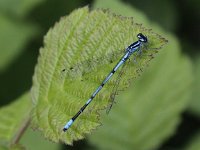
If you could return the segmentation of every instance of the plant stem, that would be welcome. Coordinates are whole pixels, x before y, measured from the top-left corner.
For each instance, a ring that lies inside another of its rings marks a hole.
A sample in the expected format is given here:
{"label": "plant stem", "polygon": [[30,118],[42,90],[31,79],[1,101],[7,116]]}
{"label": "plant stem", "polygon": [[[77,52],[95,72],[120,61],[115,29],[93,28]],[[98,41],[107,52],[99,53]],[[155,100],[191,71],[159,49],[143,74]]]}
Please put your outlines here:
{"label": "plant stem", "polygon": [[26,130],[28,127],[30,123],[30,116],[28,116],[24,122],[19,130],[16,134],[11,142],[11,146],[13,144],[17,144]]}

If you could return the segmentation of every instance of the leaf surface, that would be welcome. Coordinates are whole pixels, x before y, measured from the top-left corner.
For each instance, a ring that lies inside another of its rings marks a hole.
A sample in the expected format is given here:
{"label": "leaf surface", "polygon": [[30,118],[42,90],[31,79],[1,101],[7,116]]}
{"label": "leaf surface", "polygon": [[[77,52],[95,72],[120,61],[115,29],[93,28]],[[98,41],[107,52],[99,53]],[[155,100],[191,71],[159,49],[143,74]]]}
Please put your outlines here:
{"label": "leaf surface", "polygon": [[17,139],[26,126],[30,118],[31,103],[29,95],[29,93],[27,93],[25,94],[12,103],[6,106],[0,108],[0,145],[3,149],[3,146],[5,149],[10,148],[16,149],[21,147],[23,146],[18,145],[17,146],[15,142],[19,139]]}
{"label": "leaf surface", "polygon": [[[149,41],[147,45],[142,50],[144,55],[138,56],[134,55],[137,61],[137,65],[131,62],[126,71],[126,75],[122,78],[119,86],[120,90],[124,90],[139,73],[142,67],[142,70],[158,51],[167,41],[159,35],[154,33],[150,30],[143,27],[139,24],[135,23],[133,19],[116,15],[106,10],[102,10],[100,9],[89,12],[88,8],[85,7],[74,11],[68,16],[63,18],[52,28],[49,31],[45,37],[44,42],[44,47],[40,49],[40,55],[33,79],[32,98],[34,104],[34,108],[32,112],[32,124],[33,128],[40,130],[45,137],[55,142],[61,141],[71,145],[74,140],[78,140],[84,138],[86,133],[92,133],[90,132],[100,125],[99,116],[100,118],[99,112],[107,107],[117,75],[115,75],[109,83],[105,85],[104,89],[96,96],[93,103],[91,103],[81,116],[76,121],[69,130],[65,134],[62,130],[67,121],[76,114],[76,113],[96,89],[122,56],[125,48],[137,40],[137,34],[141,32],[148,37]],[[81,63],[86,61],[91,63],[93,67],[85,68],[85,63]],[[109,58],[110,54],[121,54],[118,56]],[[78,68],[74,72],[73,68]],[[62,70],[66,70],[63,75]]]}

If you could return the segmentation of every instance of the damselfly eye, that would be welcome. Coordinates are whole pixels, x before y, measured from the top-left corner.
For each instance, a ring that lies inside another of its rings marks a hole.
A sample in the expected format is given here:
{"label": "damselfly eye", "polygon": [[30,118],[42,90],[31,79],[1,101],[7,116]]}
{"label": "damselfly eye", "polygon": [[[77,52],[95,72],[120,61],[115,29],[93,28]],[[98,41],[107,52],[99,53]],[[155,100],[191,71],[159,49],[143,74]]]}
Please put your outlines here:
{"label": "damselfly eye", "polygon": [[140,32],[137,36],[139,40],[140,41],[146,43],[148,41],[146,36],[145,36],[141,33]]}

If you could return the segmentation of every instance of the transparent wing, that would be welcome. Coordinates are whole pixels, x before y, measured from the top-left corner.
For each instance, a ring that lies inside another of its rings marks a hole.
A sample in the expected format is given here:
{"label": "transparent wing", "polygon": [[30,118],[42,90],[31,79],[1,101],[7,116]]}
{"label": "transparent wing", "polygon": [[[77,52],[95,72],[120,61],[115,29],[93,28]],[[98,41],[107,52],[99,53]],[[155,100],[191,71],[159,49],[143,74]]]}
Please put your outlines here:
{"label": "transparent wing", "polygon": [[63,78],[68,77],[72,78],[76,78],[90,72],[100,66],[111,63],[119,59],[124,53],[124,51],[122,50],[120,51],[110,52],[110,53],[97,57],[89,57],[91,58],[84,61],[75,61],[77,62],[73,64],[75,65],[69,66],[65,66],[61,71],[61,77]]}
{"label": "transparent wing", "polygon": [[119,89],[119,85],[122,78],[122,75],[126,74],[125,73],[126,67],[130,61],[129,59],[128,62],[125,62],[122,67],[120,71],[121,72],[119,72],[114,85],[112,91],[109,102],[108,106],[106,110],[107,115],[110,111],[113,105],[114,103],[115,105],[115,98],[117,94],[118,96]]}

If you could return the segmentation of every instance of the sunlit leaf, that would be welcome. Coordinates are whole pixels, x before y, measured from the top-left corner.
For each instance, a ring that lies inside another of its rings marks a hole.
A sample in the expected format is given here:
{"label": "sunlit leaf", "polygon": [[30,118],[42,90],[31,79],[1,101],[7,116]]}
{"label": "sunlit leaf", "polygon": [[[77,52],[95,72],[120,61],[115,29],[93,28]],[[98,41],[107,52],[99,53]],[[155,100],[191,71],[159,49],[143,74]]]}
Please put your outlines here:
{"label": "sunlit leaf", "polygon": [[[133,18],[127,18],[117,15],[105,10],[96,10],[89,12],[88,8],[86,7],[72,12],[69,16],[63,18],[56,24],[54,28],[50,29],[44,40],[44,47],[40,49],[40,56],[35,71],[32,90],[32,96],[34,107],[32,114],[32,122],[33,128],[40,130],[45,137],[55,142],[63,141],[68,144],[72,144],[73,141],[84,138],[85,134],[90,132],[100,125],[99,118],[99,111],[105,108],[108,104],[112,90],[112,88],[115,83],[116,75],[113,78],[95,98],[95,102],[90,105],[87,109],[77,120],[69,130],[65,134],[62,130],[66,122],[75,114],[91,95],[97,87],[111,70],[122,56],[119,52],[123,54],[126,47],[137,40],[137,34],[141,32],[147,36],[149,41],[145,48],[142,49],[144,55],[138,56],[134,55],[135,58],[136,56],[137,64],[128,65],[126,72],[126,76],[123,77],[119,86],[121,90],[126,88],[134,78],[138,76],[138,72],[145,67],[154,54],[158,52],[159,48],[166,43],[165,39],[149,30],[134,22]],[[90,61],[94,67],[90,69],[85,68],[84,61]],[[113,57],[109,57],[110,53],[119,54],[119,56]],[[72,70],[79,64],[79,68],[77,71]],[[106,59],[101,59],[97,61],[101,57]],[[65,73],[61,72],[65,69]],[[148,51],[145,49],[152,49]]]}

